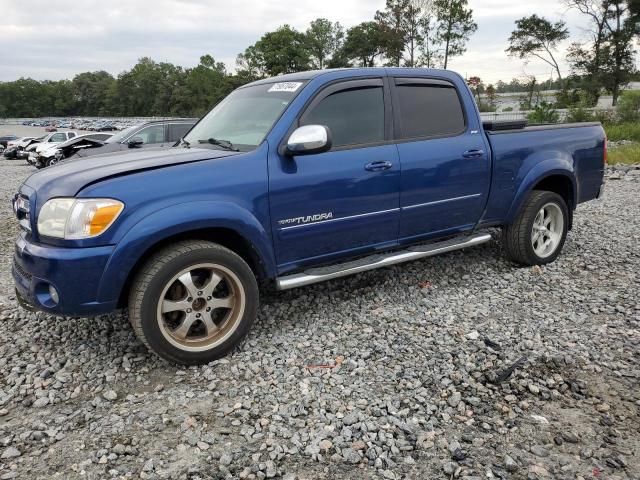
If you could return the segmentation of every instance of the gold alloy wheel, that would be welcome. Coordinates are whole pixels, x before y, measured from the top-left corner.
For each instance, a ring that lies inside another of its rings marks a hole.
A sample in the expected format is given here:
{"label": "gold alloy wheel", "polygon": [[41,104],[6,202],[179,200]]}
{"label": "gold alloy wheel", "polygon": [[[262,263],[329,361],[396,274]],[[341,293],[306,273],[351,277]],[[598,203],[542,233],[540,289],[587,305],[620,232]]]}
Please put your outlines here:
{"label": "gold alloy wheel", "polygon": [[203,263],[188,267],[177,274],[165,285],[159,298],[157,309],[157,320],[161,331],[166,340],[180,350],[194,352],[205,351],[220,345],[236,330],[244,314],[246,301],[245,291],[237,275],[232,271],[224,266],[212,263]]}

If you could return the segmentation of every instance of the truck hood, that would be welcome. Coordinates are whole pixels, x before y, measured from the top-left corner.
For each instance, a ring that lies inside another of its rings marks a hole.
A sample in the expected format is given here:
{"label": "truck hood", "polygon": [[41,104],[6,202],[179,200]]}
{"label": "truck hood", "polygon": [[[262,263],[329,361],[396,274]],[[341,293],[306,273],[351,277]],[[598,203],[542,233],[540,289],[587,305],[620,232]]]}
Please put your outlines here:
{"label": "truck hood", "polygon": [[23,184],[36,191],[39,205],[50,198],[64,196],[75,196],[83,187],[101,180],[151,169],[164,168],[175,165],[224,157],[238,154],[238,152],[200,148],[192,148],[175,147],[171,148],[150,148],[136,149],[130,152],[121,152],[67,161],[34,173]]}

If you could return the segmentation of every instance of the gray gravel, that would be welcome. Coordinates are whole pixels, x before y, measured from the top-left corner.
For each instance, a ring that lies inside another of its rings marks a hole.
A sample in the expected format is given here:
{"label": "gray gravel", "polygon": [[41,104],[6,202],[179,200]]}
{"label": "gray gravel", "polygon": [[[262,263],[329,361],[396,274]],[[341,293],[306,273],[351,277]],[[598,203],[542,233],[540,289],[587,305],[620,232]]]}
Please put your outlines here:
{"label": "gray gravel", "polygon": [[611,170],[605,199],[580,206],[563,254],[554,264],[541,268],[516,268],[502,259],[499,240],[473,249],[288,292],[265,294],[257,323],[243,346],[228,358],[197,368],[181,369],[155,358],[138,342],[122,314],[81,320],[25,312],[15,306],[9,270],[16,227],[7,200],[31,170],[18,162],[4,161],[0,192],[0,237],[4,251],[0,264],[0,478],[156,478],[179,479],[262,478],[509,479],[640,479],[640,280],[640,177],[637,169]]}

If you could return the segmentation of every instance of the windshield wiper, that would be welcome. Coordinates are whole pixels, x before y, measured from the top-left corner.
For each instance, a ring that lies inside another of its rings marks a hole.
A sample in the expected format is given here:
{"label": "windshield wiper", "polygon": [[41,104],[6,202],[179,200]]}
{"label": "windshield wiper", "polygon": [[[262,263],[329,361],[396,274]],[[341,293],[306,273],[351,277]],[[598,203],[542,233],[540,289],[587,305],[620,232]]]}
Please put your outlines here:
{"label": "windshield wiper", "polygon": [[184,145],[184,148],[190,148],[190,142],[187,141],[183,138],[182,137],[178,143],[178,145]]}
{"label": "windshield wiper", "polygon": [[197,141],[202,144],[204,143],[208,143],[214,145],[219,146],[226,150],[234,151],[239,152],[239,149],[235,147],[234,146],[229,140],[218,139],[212,138],[208,138],[210,139],[202,140],[203,139]]}

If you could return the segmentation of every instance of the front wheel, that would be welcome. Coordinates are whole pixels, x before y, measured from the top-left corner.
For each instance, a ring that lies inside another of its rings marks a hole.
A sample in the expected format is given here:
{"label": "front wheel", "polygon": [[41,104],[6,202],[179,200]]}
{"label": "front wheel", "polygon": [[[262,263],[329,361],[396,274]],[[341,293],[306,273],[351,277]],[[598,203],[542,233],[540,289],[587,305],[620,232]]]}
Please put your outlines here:
{"label": "front wheel", "polygon": [[217,244],[203,241],[184,241],[173,245],[155,254],[142,268],[134,280],[129,299],[129,319],[138,337],[156,354],[169,361],[188,365],[203,364],[224,356],[241,341],[248,332],[257,314],[259,296],[256,278],[247,263],[235,253]]}
{"label": "front wheel", "polygon": [[569,214],[567,204],[561,196],[553,192],[534,190],[527,199],[519,215],[513,223],[503,228],[503,243],[507,258],[517,263],[525,265],[543,265],[554,261],[560,253],[566,239]]}

